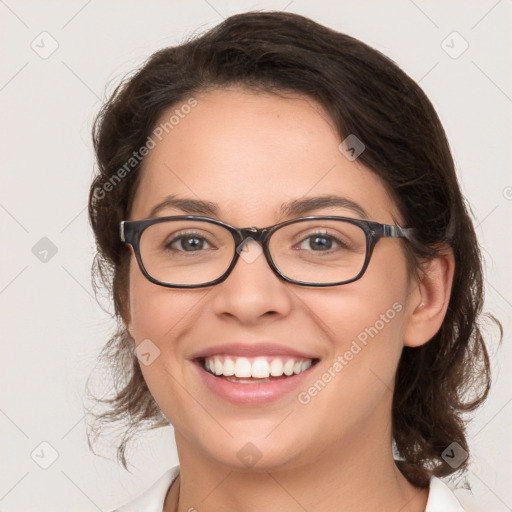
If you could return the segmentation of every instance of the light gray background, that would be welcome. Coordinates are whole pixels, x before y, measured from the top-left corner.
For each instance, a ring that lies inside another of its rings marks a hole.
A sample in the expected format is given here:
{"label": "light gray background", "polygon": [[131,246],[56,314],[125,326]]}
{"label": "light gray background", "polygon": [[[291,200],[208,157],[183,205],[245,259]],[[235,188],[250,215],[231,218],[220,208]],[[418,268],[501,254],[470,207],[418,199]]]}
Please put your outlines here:
{"label": "light gray background", "polygon": [[[118,80],[158,48],[180,42],[187,35],[203,31],[233,13],[256,9],[284,9],[304,15],[361,39],[392,58],[423,87],[437,109],[449,137],[465,194],[472,205],[487,264],[486,309],[498,315],[506,328],[503,346],[494,358],[495,384],[492,395],[471,426],[472,463],[470,477],[474,492],[456,491],[469,510],[512,511],[510,430],[512,410],[510,330],[512,302],[510,269],[512,204],[511,147],[512,78],[510,61],[512,5],[510,0],[450,2],[440,1],[245,1],[200,0],[186,1],[0,1],[0,47],[1,169],[0,210],[2,239],[0,293],[2,339],[0,413],[1,453],[0,511],[107,511],[135,496],[177,461],[171,428],[141,436],[132,458],[137,468],[130,475],[110,460],[91,455],[86,442],[82,401],[85,382],[95,365],[95,358],[114,325],[94,300],[89,277],[94,246],[86,214],[87,194],[94,164],[90,132],[95,113]],[[43,236],[49,238],[58,250],[43,263],[31,250]],[[467,50],[455,59],[465,42],[451,32],[456,31],[470,44]],[[50,50],[53,38],[59,47],[46,59],[40,53]],[[54,449],[59,458],[46,470],[38,465],[50,462]]]}

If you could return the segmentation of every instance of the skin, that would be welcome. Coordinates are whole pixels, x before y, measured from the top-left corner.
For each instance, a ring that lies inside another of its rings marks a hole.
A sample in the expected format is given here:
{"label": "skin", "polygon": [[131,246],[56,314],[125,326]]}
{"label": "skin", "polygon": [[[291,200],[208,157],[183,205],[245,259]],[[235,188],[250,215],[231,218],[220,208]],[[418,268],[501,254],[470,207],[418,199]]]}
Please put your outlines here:
{"label": "skin", "polygon": [[[429,490],[414,488],[395,467],[391,449],[391,408],[395,373],[403,346],[418,346],[428,341],[439,329],[447,307],[453,274],[453,255],[448,249],[424,267],[419,279],[408,275],[402,240],[384,238],[378,242],[364,277],[348,285],[324,288],[310,288],[286,283],[273,273],[262,255],[250,263],[240,259],[227,281],[212,287],[192,290],[169,289],[152,284],[142,274],[133,256],[130,268],[129,317],[125,320],[136,345],[148,338],[160,349],[160,356],[149,366],[140,365],[151,393],[174,428],[181,474],[166,497],[165,510],[252,511],[424,511]],[[380,178],[357,161],[349,161],[338,149],[339,137],[328,115],[309,98],[285,97],[233,88],[196,95],[198,105],[167,134],[148,155],[130,216],[131,220],[147,218],[152,208],[170,194],[218,203],[219,219],[238,227],[267,226],[286,220],[278,216],[281,203],[312,195],[337,194],[360,204],[374,221],[391,224],[402,217]],[[273,403],[256,406],[233,406],[206,389],[189,357],[196,351],[224,342],[270,340],[316,354],[319,359],[303,390],[319,379],[365,327],[373,325],[396,302],[403,308],[307,406],[299,403],[295,392]],[[236,454],[248,441],[255,445],[262,456],[253,468],[246,468]],[[353,211],[338,207],[311,211],[307,215],[336,215],[358,217]],[[180,210],[166,208],[158,216],[185,214]]]}

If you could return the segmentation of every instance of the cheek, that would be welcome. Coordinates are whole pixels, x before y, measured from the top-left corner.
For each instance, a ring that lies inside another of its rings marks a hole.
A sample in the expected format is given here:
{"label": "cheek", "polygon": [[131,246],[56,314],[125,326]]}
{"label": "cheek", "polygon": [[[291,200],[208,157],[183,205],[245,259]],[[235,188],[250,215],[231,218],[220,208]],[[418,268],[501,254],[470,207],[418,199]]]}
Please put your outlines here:
{"label": "cheek", "polygon": [[381,280],[372,282],[368,279],[366,283],[340,290],[329,295],[319,296],[315,307],[322,321],[316,323],[322,326],[325,335],[329,337],[331,351],[326,362],[328,367],[338,361],[335,371],[344,377],[337,379],[342,397],[348,400],[350,395],[354,399],[363,390],[367,398],[360,397],[362,403],[376,391],[372,384],[381,379],[383,385],[392,387],[394,376],[403,345],[402,341],[405,322],[405,296],[402,287],[393,287]]}
{"label": "cheek", "polygon": [[147,338],[157,341],[163,338],[179,320],[183,318],[191,307],[193,300],[190,293],[159,286],[148,281],[142,274],[134,260],[132,260],[130,268],[129,298],[130,318],[130,330],[137,344]]}
{"label": "cheek", "polygon": [[[141,364],[141,370],[154,396],[162,385],[168,386],[168,382],[171,376],[180,377],[183,367],[175,362],[184,360],[187,347],[183,345],[182,337],[200,321],[198,317],[209,291],[204,289],[186,290],[167,288],[153,284],[144,277],[140,270],[136,261],[132,260],[130,270],[129,298],[130,316],[129,328],[136,345],[138,353],[147,347],[159,356],[149,365]],[[139,353],[139,359],[144,362],[141,358]]]}
{"label": "cheek", "polygon": [[[399,248],[393,248],[383,244],[380,251],[376,251],[366,272],[359,281],[337,288],[318,290],[309,295],[308,303],[318,318],[317,323],[331,342],[331,352],[326,363],[327,371],[337,376],[331,380],[336,382],[325,395],[325,405],[335,402],[342,403],[360,404],[361,410],[372,406],[393,388],[394,377],[403,346],[403,334],[407,321],[407,300],[409,281],[405,264],[405,258]],[[357,415],[357,407],[352,411]]]}
{"label": "cheek", "polygon": [[363,344],[372,338],[388,339],[389,343],[401,345],[401,337],[406,319],[405,312],[409,285],[405,257],[400,248],[381,242],[381,247],[376,250],[364,275],[360,280],[340,287],[320,289],[315,292],[316,297],[312,295],[317,310],[325,328],[339,343],[339,348],[343,348],[349,340],[357,339]]}
{"label": "cheek", "polygon": [[148,281],[141,273],[136,262],[132,261],[130,269],[129,299],[130,315],[130,332],[135,342],[140,368],[151,394],[168,419],[172,422],[174,418],[172,413],[182,414],[180,397],[180,387],[175,383],[183,381],[182,367],[175,362],[182,357],[180,353],[180,345],[175,340],[186,321],[187,315],[193,314],[194,304],[201,298],[193,293],[170,289],[156,285]]}
{"label": "cheek", "polygon": [[349,436],[359,436],[364,425],[380,424],[380,429],[387,425],[394,387],[394,378],[402,349],[402,334],[406,320],[406,310],[405,305],[407,285],[407,278],[402,266],[401,271],[388,268],[389,272],[383,272],[383,267],[374,264],[360,281],[342,287],[315,291],[315,295],[310,295],[308,304],[317,317],[316,324],[322,328],[322,334],[330,340],[330,351],[317,380],[299,396],[299,403],[305,405],[297,411],[302,412],[304,424],[311,424],[311,431],[322,429],[326,440],[343,432]]}

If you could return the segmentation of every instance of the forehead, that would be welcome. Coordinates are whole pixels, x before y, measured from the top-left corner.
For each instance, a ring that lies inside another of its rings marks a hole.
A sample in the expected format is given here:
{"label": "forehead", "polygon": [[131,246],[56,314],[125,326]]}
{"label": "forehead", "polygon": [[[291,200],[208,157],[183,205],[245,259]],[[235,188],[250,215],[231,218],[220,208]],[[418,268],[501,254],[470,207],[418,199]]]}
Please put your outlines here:
{"label": "forehead", "polygon": [[269,93],[258,93],[241,89],[214,90],[195,96],[193,108],[181,108],[187,100],[163,113],[151,137],[155,143],[145,159],[140,182],[133,205],[131,218],[146,218],[154,207],[170,195],[211,202],[218,204],[219,216],[229,222],[249,225],[276,221],[283,213],[282,204],[311,196],[338,195],[361,205],[372,219],[388,222],[398,213],[380,178],[357,161],[349,161],[339,149],[340,139],[336,129],[327,113],[311,99],[299,96],[284,97]]}

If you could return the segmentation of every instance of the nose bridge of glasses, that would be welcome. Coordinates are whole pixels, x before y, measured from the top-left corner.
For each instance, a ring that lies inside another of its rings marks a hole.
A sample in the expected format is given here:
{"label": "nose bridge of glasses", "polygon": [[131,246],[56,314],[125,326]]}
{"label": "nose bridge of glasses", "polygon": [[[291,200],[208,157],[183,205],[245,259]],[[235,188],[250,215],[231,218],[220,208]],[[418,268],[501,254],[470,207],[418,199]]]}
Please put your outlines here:
{"label": "nose bridge of glasses", "polygon": [[262,244],[266,236],[268,230],[265,228],[261,228],[251,227],[249,228],[243,228],[239,230],[241,237],[241,241],[239,245],[242,245],[249,241],[253,240],[261,244]]}
{"label": "nose bridge of glasses", "polygon": [[[263,251],[263,247],[268,230],[267,228],[260,228],[253,227],[249,228],[243,228],[238,230],[240,237],[237,247],[235,249],[239,256],[248,263],[252,263]],[[257,245],[253,245],[248,242],[257,242]]]}

